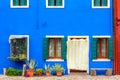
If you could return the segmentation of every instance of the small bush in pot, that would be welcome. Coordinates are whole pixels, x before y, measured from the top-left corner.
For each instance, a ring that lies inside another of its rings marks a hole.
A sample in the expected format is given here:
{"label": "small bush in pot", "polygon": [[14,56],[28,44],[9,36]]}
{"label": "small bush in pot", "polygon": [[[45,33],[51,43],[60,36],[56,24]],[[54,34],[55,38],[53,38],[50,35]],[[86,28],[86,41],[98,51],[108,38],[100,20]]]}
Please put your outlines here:
{"label": "small bush in pot", "polygon": [[29,70],[27,70],[27,76],[31,77],[34,76],[35,71],[34,70],[34,69],[37,65],[34,59],[32,59],[28,62],[26,62],[26,63],[29,68]]}
{"label": "small bush in pot", "polygon": [[38,76],[42,76],[42,75],[44,72],[42,68],[38,68],[37,70],[36,68],[36,73]]}
{"label": "small bush in pot", "polygon": [[52,66],[52,70],[56,71],[56,75],[58,76],[62,76],[62,73],[65,69],[60,65],[62,64],[54,64],[56,65]]}
{"label": "small bush in pot", "polygon": [[46,63],[44,67],[45,69],[45,73],[47,77],[51,76],[51,70],[50,65],[46,65]]}

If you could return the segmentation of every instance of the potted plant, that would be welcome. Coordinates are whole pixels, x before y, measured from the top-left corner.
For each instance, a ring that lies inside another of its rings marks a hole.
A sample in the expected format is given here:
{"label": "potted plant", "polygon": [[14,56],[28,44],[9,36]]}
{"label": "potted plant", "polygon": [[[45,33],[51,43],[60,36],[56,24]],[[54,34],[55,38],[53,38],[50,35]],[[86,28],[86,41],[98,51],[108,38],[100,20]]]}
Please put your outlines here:
{"label": "potted plant", "polygon": [[52,70],[56,71],[56,75],[58,76],[62,76],[62,73],[65,69],[60,65],[62,64],[54,64],[56,65],[52,66]]}
{"label": "potted plant", "polygon": [[38,68],[37,70],[36,68],[36,73],[38,76],[42,76],[42,75],[44,72],[42,68]]}
{"label": "potted plant", "polygon": [[34,76],[34,72],[35,74],[34,69],[37,65],[34,59],[32,59],[28,62],[26,62],[26,63],[29,68],[29,70],[27,70],[27,76],[31,77]]}
{"label": "potted plant", "polygon": [[51,76],[51,70],[50,65],[46,65],[44,66],[45,70],[45,73],[47,77]]}

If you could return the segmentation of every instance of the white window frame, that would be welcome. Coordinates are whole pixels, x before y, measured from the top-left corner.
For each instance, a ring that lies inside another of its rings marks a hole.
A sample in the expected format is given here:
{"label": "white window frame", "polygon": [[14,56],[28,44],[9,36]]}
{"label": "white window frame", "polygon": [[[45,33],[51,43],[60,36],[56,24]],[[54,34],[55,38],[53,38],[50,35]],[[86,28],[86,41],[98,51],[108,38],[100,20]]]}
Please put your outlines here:
{"label": "white window frame", "polygon": [[[9,39],[9,43],[11,43],[11,39],[18,38],[27,38],[27,60],[29,60],[29,35],[10,35]],[[11,56],[11,52],[10,50],[10,54]]]}
{"label": "white window frame", "polygon": [[13,0],[11,0],[10,3],[10,7],[13,8],[29,8],[29,0],[27,0],[27,5],[25,6],[13,6]]}
{"label": "white window frame", "polygon": [[94,0],[92,0],[92,8],[110,8],[110,0],[108,0],[107,6],[94,6]]}
{"label": "white window frame", "polygon": [[48,0],[46,0],[46,8],[64,8],[65,1],[63,0],[62,1],[62,6],[48,6]]}
{"label": "white window frame", "polygon": [[[92,36],[92,38],[111,38],[111,36],[109,35],[98,35],[100,36],[94,35],[96,36]],[[94,60],[94,59],[91,61],[96,62],[100,62],[104,61],[102,62],[107,61],[111,61],[111,60],[107,58],[108,59],[98,59]]]}
{"label": "white window frame", "polygon": [[[64,38],[64,36],[62,35],[46,35],[46,38]],[[46,62],[64,62],[64,60],[62,59],[47,59]]]}

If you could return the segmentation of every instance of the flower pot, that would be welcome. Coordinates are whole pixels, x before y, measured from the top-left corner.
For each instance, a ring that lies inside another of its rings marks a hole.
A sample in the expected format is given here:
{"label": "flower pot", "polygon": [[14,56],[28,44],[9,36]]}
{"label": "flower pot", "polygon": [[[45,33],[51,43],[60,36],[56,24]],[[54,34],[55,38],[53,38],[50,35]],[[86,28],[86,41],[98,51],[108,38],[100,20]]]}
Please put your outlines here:
{"label": "flower pot", "polygon": [[62,72],[56,72],[57,77],[58,76],[62,76]]}
{"label": "flower pot", "polygon": [[51,74],[50,72],[46,72],[46,76],[48,77],[52,75]]}
{"label": "flower pot", "polygon": [[34,76],[34,70],[27,70],[27,75],[30,77]]}
{"label": "flower pot", "polygon": [[39,73],[38,76],[42,76],[42,73]]}

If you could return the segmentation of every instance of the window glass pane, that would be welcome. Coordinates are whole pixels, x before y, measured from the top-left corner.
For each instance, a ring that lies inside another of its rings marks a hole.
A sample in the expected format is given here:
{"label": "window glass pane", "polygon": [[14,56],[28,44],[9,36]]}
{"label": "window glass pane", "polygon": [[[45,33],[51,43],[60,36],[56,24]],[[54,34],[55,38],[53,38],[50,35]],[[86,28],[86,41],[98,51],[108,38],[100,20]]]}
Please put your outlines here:
{"label": "window glass pane", "polygon": [[54,39],[50,39],[49,44],[49,57],[54,57]]}
{"label": "window glass pane", "polygon": [[62,6],[62,0],[56,0],[56,6]]}
{"label": "window glass pane", "polygon": [[57,57],[61,57],[61,39],[56,39],[56,55]]}
{"label": "window glass pane", "polygon": [[27,0],[20,0],[20,6],[27,6]]}
{"label": "window glass pane", "polygon": [[108,1],[107,3],[107,1],[109,0],[102,0],[102,6],[107,6]]}
{"label": "window glass pane", "polygon": [[102,39],[102,57],[106,57],[106,39]]}
{"label": "window glass pane", "polygon": [[94,0],[94,6],[100,6],[100,0]]}
{"label": "window glass pane", "polygon": [[13,6],[19,6],[19,0],[13,0]]}
{"label": "window glass pane", "polygon": [[54,2],[56,1],[52,0],[48,0],[48,6],[56,6],[54,5],[55,3]]}

